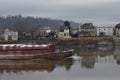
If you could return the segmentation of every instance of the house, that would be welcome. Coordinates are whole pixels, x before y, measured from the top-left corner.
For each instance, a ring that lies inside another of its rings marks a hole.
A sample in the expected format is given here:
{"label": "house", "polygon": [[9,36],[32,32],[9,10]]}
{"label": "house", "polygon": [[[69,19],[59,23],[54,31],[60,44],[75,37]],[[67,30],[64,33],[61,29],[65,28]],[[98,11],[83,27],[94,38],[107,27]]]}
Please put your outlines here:
{"label": "house", "polygon": [[35,33],[35,37],[38,39],[50,38],[51,36],[54,37],[55,37],[55,31],[49,27],[41,27],[43,28],[39,28]]}
{"label": "house", "polygon": [[3,37],[4,35],[4,40],[18,40],[18,32],[15,32],[8,29],[6,29],[5,28],[4,33]]}
{"label": "house", "polygon": [[113,36],[114,32],[113,27],[97,27],[97,36]]}
{"label": "house", "polygon": [[87,23],[83,24],[80,24],[80,25],[78,29],[79,37],[83,37],[81,36],[85,37],[85,36],[89,37],[96,36],[96,27],[94,27],[92,23]]}
{"label": "house", "polygon": [[71,38],[70,33],[70,29],[66,26],[61,26],[58,33],[58,37],[61,38]]}
{"label": "house", "polygon": [[115,35],[118,37],[120,37],[120,23],[116,25],[115,28]]}
{"label": "house", "polygon": [[11,35],[12,40],[18,40],[18,32],[13,32],[12,30]]}
{"label": "house", "polygon": [[41,27],[43,28],[39,28],[36,32],[37,36],[44,36],[44,37],[48,36],[51,31],[52,30],[48,27]]}

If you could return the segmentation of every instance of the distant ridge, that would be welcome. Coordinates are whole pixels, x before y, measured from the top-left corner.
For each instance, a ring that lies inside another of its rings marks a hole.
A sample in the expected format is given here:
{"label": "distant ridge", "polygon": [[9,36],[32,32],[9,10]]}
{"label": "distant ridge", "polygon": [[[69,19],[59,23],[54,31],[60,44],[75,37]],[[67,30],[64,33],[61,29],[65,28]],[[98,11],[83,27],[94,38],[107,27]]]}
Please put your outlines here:
{"label": "distant ridge", "polygon": [[[18,15],[16,16],[9,16],[5,17],[1,16],[0,19],[0,31],[2,31],[6,28],[8,28],[14,30],[16,26],[20,25],[25,27],[29,27],[29,29],[35,28],[38,27],[47,27],[58,28],[63,25],[64,21],[65,20],[60,20],[47,18],[35,17],[37,18],[29,16],[25,17],[20,16],[22,15]],[[78,23],[77,23],[70,21],[69,21],[72,27],[74,27],[78,26]]]}

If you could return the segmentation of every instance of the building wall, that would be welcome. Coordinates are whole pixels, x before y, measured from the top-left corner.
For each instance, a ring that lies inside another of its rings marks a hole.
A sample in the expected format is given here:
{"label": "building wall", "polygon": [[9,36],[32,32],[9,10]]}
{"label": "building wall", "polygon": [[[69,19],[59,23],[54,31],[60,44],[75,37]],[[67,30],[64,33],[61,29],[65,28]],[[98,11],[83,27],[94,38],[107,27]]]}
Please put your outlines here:
{"label": "building wall", "polygon": [[8,40],[8,35],[4,35],[4,40]]}
{"label": "building wall", "polygon": [[[88,37],[92,36],[96,36],[97,33],[95,32],[97,32],[96,27],[94,27],[92,23],[86,23],[84,24],[80,24],[78,28],[79,33],[80,32],[85,32],[81,35],[80,33],[80,36],[90,36]],[[85,33],[85,34],[84,35],[84,33]]]}
{"label": "building wall", "polygon": [[64,29],[64,38],[70,38],[69,31],[69,29]]}
{"label": "building wall", "polygon": [[59,32],[58,35],[59,38],[64,38],[64,32]]}
{"label": "building wall", "polygon": [[96,36],[96,29],[94,28],[90,29],[81,29],[80,32],[86,32],[88,34],[83,34],[83,36],[90,36],[88,37],[92,36]]}
{"label": "building wall", "polygon": [[7,29],[5,29],[4,36],[4,40],[18,40],[18,32],[14,32]]}
{"label": "building wall", "polygon": [[44,27],[39,29],[36,31],[36,36],[40,36],[39,37],[41,36],[45,37],[49,35],[49,34],[52,30],[52,29],[48,27]]}
{"label": "building wall", "polygon": [[63,29],[63,31],[60,30],[59,34],[58,32],[58,37],[61,38],[71,38],[69,34],[69,29]]}
{"label": "building wall", "polygon": [[116,36],[120,36],[120,28],[116,28],[116,30],[115,31],[117,32],[115,32]]}
{"label": "building wall", "polygon": [[11,32],[11,36],[12,40],[18,40],[18,32]]}
{"label": "building wall", "polygon": [[86,29],[83,31],[89,32],[89,36],[96,36],[96,29],[94,28],[90,29]]}
{"label": "building wall", "polygon": [[104,36],[113,36],[114,32],[113,28],[111,27],[98,27],[97,30],[97,36],[101,36],[101,33],[104,33]]}

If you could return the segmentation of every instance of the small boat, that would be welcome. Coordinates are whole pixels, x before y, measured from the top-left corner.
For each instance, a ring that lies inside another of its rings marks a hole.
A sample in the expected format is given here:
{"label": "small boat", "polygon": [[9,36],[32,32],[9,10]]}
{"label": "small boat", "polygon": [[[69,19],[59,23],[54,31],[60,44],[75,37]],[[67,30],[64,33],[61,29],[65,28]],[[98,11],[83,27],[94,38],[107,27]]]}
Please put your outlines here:
{"label": "small boat", "polygon": [[58,51],[46,54],[41,56],[40,54],[41,59],[42,58],[53,60],[58,60],[59,58],[59,60],[64,58],[72,56],[74,54],[73,51],[75,50],[71,49],[70,50],[64,51]]}
{"label": "small boat", "polygon": [[54,59],[59,59],[71,56],[72,54],[73,56],[73,50],[62,51],[58,51],[54,52],[55,50],[55,45],[51,44],[47,44],[35,45],[19,44],[8,44],[4,45],[4,44],[2,45],[1,43],[0,48],[0,58],[1,60],[5,59],[12,60],[23,60],[28,59],[39,58]]}

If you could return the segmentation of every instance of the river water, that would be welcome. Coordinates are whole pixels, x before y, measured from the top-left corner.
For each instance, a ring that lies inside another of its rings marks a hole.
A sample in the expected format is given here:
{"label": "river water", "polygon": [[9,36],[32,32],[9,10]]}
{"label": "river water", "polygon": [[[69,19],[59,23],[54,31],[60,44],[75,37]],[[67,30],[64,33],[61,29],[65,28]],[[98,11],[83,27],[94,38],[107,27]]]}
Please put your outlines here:
{"label": "river water", "polygon": [[38,59],[22,61],[0,61],[0,80],[120,80],[120,46],[113,47],[113,46],[98,47],[94,47],[88,46],[83,48],[78,46],[73,48],[75,49],[75,55],[69,58],[67,58],[63,60],[57,61],[53,61],[42,59]]}

